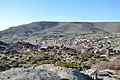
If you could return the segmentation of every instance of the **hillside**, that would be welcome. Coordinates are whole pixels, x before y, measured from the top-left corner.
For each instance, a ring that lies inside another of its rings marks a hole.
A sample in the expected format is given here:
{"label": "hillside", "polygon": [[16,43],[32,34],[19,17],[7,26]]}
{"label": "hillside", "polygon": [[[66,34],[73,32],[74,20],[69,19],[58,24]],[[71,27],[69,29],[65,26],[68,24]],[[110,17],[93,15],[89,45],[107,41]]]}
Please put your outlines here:
{"label": "hillside", "polygon": [[[53,27],[46,31],[49,32],[58,31],[59,32],[60,31],[64,33],[82,33],[80,34],[89,33],[107,33],[105,31],[101,29],[95,28],[93,23],[83,22],[60,22],[62,23],[58,23],[60,24],[55,27]],[[45,31],[44,30],[44,32],[45,32]]]}
{"label": "hillside", "polygon": [[57,23],[59,22],[33,22],[33,23],[21,25],[13,27],[10,27],[10,28],[0,32],[0,35],[3,36],[11,36],[11,37],[16,35],[19,36],[28,36],[29,34],[33,34],[34,32],[43,30],[47,28],[53,27],[59,24]]}
{"label": "hillside", "polygon": [[94,27],[104,30],[111,33],[120,33],[120,22],[96,22],[95,24],[94,22]]}
{"label": "hillside", "polygon": [[3,31],[0,31],[0,41],[9,42],[20,41],[31,40],[31,37],[34,41],[34,38],[43,37],[47,34],[48,36],[50,33],[54,33],[61,34],[65,35],[69,33],[70,34],[81,34],[92,33],[96,34],[101,33],[120,33],[120,23],[118,22],[56,22],[48,21],[44,21],[42,22],[33,22],[29,24],[25,24],[13,27],[10,28]]}

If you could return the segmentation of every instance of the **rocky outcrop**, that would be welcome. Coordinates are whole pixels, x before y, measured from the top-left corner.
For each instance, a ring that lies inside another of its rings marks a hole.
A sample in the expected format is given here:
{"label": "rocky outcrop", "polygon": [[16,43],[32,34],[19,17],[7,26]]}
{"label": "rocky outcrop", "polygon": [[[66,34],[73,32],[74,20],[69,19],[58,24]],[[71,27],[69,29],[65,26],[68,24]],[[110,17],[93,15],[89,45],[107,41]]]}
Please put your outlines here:
{"label": "rocky outcrop", "polygon": [[42,65],[35,68],[37,68],[46,69],[44,70],[50,71],[58,75],[59,76],[64,79],[75,80],[90,80],[92,79],[88,76],[83,74],[78,70],[69,68],[54,66],[53,64],[44,64]]}
{"label": "rocky outcrop", "polygon": [[57,75],[49,71],[44,70],[42,69],[32,69],[18,68],[14,68],[16,69],[11,69],[7,71],[0,73],[0,80],[61,80],[61,78]]}
{"label": "rocky outcrop", "polygon": [[107,69],[114,70],[120,70],[120,59],[115,57],[111,58],[110,57],[109,61],[102,61],[96,64],[97,65],[92,65],[91,68],[98,68],[98,70],[103,70]]}
{"label": "rocky outcrop", "polygon": [[7,43],[0,41],[0,52],[3,53],[17,53],[25,51],[35,50],[39,49],[37,47],[39,46],[35,45],[34,45],[27,42],[21,42],[11,43]]}
{"label": "rocky outcrop", "polygon": [[80,72],[80,71],[74,69],[70,69],[62,67],[55,66],[52,64],[46,64],[38,67],[24,68],[13,68],[11,69],[0,73],[0,80],[90,80],[92,79],[87,76],[81,73]]}

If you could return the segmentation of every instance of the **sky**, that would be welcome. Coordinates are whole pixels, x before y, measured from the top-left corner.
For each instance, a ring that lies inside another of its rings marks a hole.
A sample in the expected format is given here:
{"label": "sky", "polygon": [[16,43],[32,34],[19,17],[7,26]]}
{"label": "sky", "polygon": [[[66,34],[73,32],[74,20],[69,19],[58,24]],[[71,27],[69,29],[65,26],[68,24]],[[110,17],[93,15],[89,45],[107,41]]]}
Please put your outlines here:
{"label": "sky", "polygon": [[77,21],[94,22],[101,22],[105,21],[110,22],[114,21],[115,22],[120,22],[120,0],[0,0],[0,31],[8,28],[11,27],[23,24],[25,24],[36,21],[72,21]]}

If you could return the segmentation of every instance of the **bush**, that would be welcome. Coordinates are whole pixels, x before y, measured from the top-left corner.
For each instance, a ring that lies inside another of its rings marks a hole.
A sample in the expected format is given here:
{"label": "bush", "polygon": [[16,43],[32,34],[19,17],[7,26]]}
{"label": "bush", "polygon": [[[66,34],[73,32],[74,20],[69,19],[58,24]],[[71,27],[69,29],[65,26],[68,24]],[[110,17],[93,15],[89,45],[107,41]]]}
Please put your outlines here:
{"label": "bush", "polygon": [[52,62],[49,60],[43,60],[37,63],[40,65],[45,64],[50,64]]}
{"label": "bush", "polygon": [[0,56],[0,61],[3,61],[1,60],[7,59],[7,56],[2,56],[1,58]]}
{"label": "bush", "polygon": [[73,68],[80,69],[81,67],[79,64],[70,62],[60,61],[58,61],[54,64],[57,66],[65,67],[69,68]]}

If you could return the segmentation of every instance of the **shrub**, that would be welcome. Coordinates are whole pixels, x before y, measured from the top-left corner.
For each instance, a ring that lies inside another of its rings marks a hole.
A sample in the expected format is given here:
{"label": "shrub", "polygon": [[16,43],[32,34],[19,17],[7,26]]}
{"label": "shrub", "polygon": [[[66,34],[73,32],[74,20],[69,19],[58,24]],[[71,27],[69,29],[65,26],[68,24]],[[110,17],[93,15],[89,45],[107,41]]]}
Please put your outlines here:
{"label": "shrub", "polygon": [[57,66],[65,67],[69,68],[73,68],[80,69],[81,67],[79,64],[70,62],[60,61],[58,61],[54,64]]}

